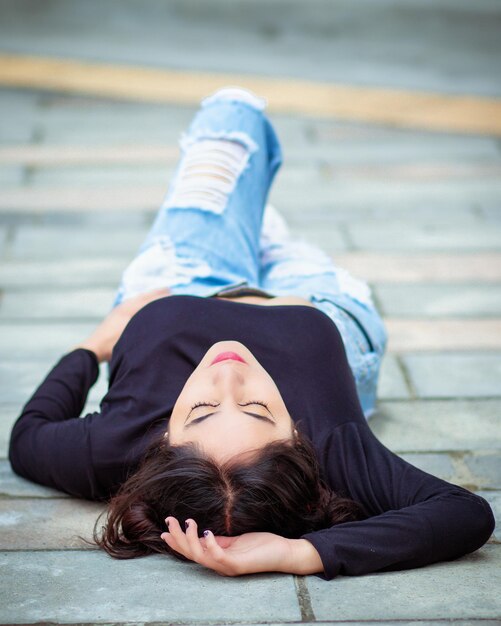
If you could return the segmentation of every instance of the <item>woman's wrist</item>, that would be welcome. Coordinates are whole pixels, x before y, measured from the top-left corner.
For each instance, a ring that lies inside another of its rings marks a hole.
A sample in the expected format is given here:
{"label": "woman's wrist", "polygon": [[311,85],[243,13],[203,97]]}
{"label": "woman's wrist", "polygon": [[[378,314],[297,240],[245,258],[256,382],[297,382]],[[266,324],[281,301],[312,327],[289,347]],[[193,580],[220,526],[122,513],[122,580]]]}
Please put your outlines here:
{"label": "woman's wrist", "polygon": [[325,572],[320,555],[312,543],[305,539],[291,539],[292,551],[292,562],[288,573],[299,575],[305,575]]}
{"label": "woman's wrist", "polygon": [[72,350],[81,349],[85,349],[90,351],[94,353],[99,364],[105,360],[105,356],[103,352],[100,348],[98,344],[95,343],[90,340],[86,340],[78,344],[72,348]]}

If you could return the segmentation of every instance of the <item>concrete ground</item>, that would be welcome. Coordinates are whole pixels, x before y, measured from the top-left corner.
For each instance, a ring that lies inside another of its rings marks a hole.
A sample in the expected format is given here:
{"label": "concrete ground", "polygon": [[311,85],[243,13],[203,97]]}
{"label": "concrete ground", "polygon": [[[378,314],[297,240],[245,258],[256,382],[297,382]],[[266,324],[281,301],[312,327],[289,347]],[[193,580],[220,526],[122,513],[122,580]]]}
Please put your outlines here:
{"label": "concrete ground", "polygon": [[[66,77],[33,77],[20,88],[7,80],[9,62],[1,54],[56,58],[189,71],[240,73],[243,82],[250,75],[363,87],[368,98],[376,87],[405,90],[416,100],[420,91],[435,94],[437,102],[445,103],[444,94],[468,94],[471,118],[478,117],[482,98],[499,107],[499,46],[495,36],[500,14],[495,0],[426,2],[295,0],[194,2],[74,1],[44,3],[3,0],[0,10],[0,505],[0,623],[157,624],[442,624],[501,624],[501,535],[498,531],[482,549],[459,560],[416,570],[332,579],[267,574],[228,579],[199,567],[156,556],[120,563],[85,545],[78,536],[88,536],[101,506],[31,484],[13,475],[6,459],[9,431],[23,404],[56,360],[89,332],[108,311],[121,272],[138,247],[163,196],[177,157],[177,138],[195,110],[195,100],[134,101],[91,86],[92,78],[81,73]],[[482,134],[473,134],[466,118],[459,116],[454,133],[432,126],[416,102],[417,125],[400,117],[393,125],[345,115],[312,116],[294,82],[285,100],[270,113],[283,144],[285,162],[270,199],[287,217],[295,234],[322,245],[341,265],[370,282],[390,333],[379,391],[379,410],[369,423],[382,442],[420,468],[483,495],[501,518],[501,156],[496,120],[487,118]],[[84,410],[94,410],[106,388],[104,369]],[[185,89],[179,76],[171,93]]]}

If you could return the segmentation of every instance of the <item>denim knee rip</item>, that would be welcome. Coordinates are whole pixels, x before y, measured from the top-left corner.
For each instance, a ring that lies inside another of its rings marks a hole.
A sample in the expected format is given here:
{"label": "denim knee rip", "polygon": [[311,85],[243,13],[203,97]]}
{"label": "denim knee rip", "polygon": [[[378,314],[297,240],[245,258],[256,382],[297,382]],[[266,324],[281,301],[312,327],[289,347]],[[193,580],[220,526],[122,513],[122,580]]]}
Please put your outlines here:
{"label": "denim knee rip", "polygon": [[183,156],[175,179],[163,205],[163,209],[176,208],[194,208],[220,214],[224,212],[230,195],[233,191],[240,176],[247,166],[251,154],[259,148],[249,136],[242,132],[216,133],[208,131],[181,137],[181,146]]}

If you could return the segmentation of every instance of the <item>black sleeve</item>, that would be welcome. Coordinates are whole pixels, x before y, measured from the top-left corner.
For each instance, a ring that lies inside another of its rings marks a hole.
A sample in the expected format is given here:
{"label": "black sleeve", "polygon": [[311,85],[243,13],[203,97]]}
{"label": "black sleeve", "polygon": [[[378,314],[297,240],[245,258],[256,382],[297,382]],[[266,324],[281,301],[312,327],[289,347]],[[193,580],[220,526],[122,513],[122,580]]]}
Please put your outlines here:
{"label": "black sleeve", "polygon": [[9,459],[13,470],[19,475],[32,481],[64,491],[72,495],[94,499],[96,494],[96,484],[91,461],[90,428],[93,420],[100,418],[99,412],[77,419],[83,409],[89,390],[96,381],[99,374],[98,362],[94,353],[84,349],[76,349],[62,357],[49,373],[24,407],[12,430],[9,448]]}
{"label": "black sleeve", "polygon": [[317,445],[326,480],[331,488],[362,504],[368,517],[364,520],[340,524],[301,536],[313,544],[319,553],[324,567],[324,576],[329,580],[338,575],[359,575],[377,571],[400,570],[419,567],[439,561],[455,559],[479,548],[488,540],[494,529],[494,518],[488,503],[482,498],[458,486],[451,484],[418,469],[391,452],[378,440],[366,424],[350,422],[336,428]]}

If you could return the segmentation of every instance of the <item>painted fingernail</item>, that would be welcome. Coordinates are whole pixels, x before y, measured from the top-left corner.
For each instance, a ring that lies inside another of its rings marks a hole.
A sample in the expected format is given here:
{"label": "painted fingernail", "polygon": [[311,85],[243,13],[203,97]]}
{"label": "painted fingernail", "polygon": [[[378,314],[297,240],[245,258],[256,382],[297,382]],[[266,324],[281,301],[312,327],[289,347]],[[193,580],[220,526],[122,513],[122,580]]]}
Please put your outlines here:
{"label": "painted fingernail", "polygon": [[210,532],[209,530],[205,530],[204,529],[203,534],[205,537],[209,536]]}
{"label": "painted fingernail", "polygon": [[185,522],[185,529],[188,529],[189,525],[189,521],[187,519]]}

